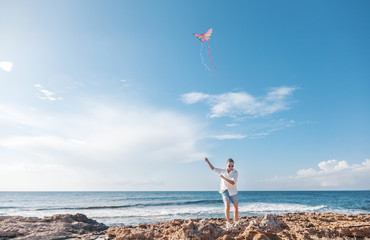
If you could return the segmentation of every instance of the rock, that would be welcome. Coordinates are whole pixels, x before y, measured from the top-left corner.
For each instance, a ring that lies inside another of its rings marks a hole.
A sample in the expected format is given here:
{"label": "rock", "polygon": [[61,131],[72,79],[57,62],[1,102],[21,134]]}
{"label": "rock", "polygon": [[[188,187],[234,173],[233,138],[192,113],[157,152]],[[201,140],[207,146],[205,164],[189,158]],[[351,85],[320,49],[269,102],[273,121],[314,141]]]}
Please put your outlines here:
{"label": "rock", "polygon": [[209,230],[203,230],[202,232],[202,236],[205,238],[210,238],[211,236],[211,231]]}
{"label": "rock", "polygon": [[140,228],[147,229],[147,225],[145,224],[139,224],[138,227]]}
{"label": "rock", "polygon": [[232,237],[228,235],[224,235],[221,239],[222,240],[232,240]]}
{"label": "rock", "polygon": [[259,222],[256,220],[251,220],[247,228],[248,229],[256,229],[261,230],[269,234],[275,234],[280,232],[284,230],[285,229],[289,229],[288,225],[283,221],[279,219],[278,220],[278,216],[273,214],[266,214],[264,218]]}
{"label": "rock", "polygon": [[288,228],[287,224],[283,221],[279,219],[278,219],[277,215],[273,214],[266,214],[259,225],[260,228],[268,232],[276,233],[280,232],[285,229]]}
{"label": "rock", "polygon": [[172,226],[177,226],[181,225],[181,224],[180,220],[176,219],[171,221]]}
{"label": "rock", "polygon": [[85,239],[93,239],[95,235],[97,237],[103,234],[102,231],[108,229],[108,227],[89,218],[82,214],[77,214],[73,215],[67,214],[65,215],[54,215],[50,217],[38,218],[34,217],[6,216],[0,218],[0,239],[16,238],[19,239],[44,239],[73,238],[85,236]]}
{"label": "rock", "polygon": [[254,220],[250,221],[250,222],[247,228],[250,228],[248,229],[253,228],[259,229],[259,222],[257,220]]}
{"label": "rock", "polygon": [[147,224],[140,224],[137,226],[113,226],[108,229],[105,225],[98,223],[82,214],[70,215],[56,215],[49,217],[40,218],[28,217],[16,217],[0,216],[0,240],[7,240],[11,238],[20,239],[79,239],[120,240],[133,239],[186,240],[190,240],[253,239],[257,240],[268,239],[272,240],[277,239],[362,239],[370,238],[370,214],[348,215],[329,213],[290,213],[277,216],[275,215],[266,215],[264,218],[260,217],[242,217],[238,224],[233,224],[230,230],[225,229],[225,219],[220,218],[210,219],[186,219],[188,220],[177,219],[167,222]]}

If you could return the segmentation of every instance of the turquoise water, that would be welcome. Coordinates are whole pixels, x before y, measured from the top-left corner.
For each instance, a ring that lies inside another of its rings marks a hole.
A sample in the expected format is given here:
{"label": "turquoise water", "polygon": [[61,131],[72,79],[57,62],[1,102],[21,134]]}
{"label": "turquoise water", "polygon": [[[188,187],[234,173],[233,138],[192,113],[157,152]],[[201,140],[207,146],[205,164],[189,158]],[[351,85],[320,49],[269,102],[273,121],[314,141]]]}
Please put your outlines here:
{"label": "turquoise water", "polygon": [[[67,214],[82,213],[100,222],[110,225],[136,225],[140,223],[148,223],[166,221],[177,218],[200,218],[223,217],[223,203],[219,192],[196,191],[198,192],[0,192],[0,215],[14,215],[43,217],[55,214]],[[267,213],[310,212],[330,212],[350,214],[370,213],[370,191],[239,191],[239,208],[240,216],[262,216]]]}

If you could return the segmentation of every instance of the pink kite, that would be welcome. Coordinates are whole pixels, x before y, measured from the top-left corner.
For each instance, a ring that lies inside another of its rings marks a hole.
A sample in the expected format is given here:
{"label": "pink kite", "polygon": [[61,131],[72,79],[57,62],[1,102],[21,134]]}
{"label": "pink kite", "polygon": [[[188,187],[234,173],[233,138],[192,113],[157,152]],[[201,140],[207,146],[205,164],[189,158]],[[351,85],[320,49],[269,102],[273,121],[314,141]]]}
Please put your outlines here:
{"label": "pink kite", "polygon": [[210,28],[208,31],[202,34],[200,34],[194,33],[194,34],[201,42],[202,43],[200,51],[200,55],[202,63],[207,70],[209,70],[209,69],[203,57],[202,52],[203,46],[203,42],[207,41],[208,47],[208,54],[210,61],[212,67],[214,71],[216,70],[217,72],[217,69],[213,63],[212,62],[211,56],[210,53],[210,37],[212,33],[213,28]]}

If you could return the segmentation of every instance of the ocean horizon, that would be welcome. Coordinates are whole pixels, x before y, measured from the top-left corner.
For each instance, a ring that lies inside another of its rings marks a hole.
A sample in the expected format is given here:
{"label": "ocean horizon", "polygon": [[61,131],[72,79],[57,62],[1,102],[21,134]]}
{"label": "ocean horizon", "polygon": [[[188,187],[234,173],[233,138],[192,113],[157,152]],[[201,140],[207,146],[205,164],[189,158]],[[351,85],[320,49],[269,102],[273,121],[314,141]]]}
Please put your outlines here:
{"label": "ocean horizon", "polygon": [[[136,225],[144,223],[150,223],[168,221],[173,219],[206,218],[224,218],[224,205],[220,194],[216,191],[31,191],[5,191],[0,193],[0,216],[16,216],[39,217],[50,216],[56,214],[69,214],[82,213],[95,220],[109,226],[116,225]],[[345,214],[370,214],[370,190],[355,190],[338,191],[239,191],[239,217],[262,216],[268,213],[279,214],[298,212],[329,212]]]}

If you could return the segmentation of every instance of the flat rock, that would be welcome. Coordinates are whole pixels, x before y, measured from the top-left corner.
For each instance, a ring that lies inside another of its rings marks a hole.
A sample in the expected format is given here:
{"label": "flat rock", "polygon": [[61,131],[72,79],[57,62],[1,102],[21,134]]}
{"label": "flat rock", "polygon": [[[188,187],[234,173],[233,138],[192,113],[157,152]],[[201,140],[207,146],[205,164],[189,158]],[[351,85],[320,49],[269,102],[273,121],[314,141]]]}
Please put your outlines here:
{"label": "flat rock", "polygon": [[86,239],[97,239],[100,234],[105,234],[101,232],[109,228],[101,223],[99,223],[94,220],[88,218],[82,214],[77,214],[73,215],[67,214],[63,215],[59,214],[48,217],[41,218],[33,217],[9,216],[0,216],[0,240],[13,239]]}

